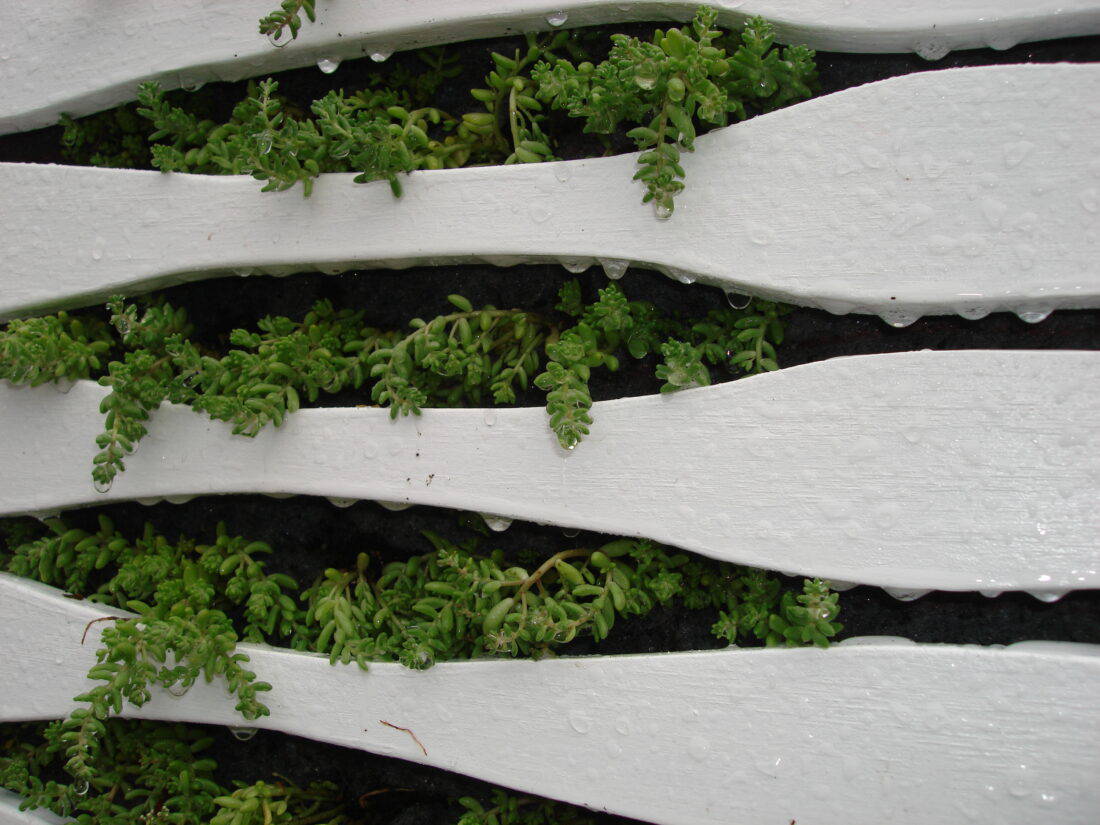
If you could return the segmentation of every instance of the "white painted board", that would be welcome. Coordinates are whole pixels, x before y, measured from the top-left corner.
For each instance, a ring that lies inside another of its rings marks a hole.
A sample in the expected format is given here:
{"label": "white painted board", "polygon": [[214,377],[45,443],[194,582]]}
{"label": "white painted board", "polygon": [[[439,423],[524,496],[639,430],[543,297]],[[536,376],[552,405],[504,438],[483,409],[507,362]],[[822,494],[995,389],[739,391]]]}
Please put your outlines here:
{"label": "white painted board", "polygon": [[676,277],[841,313],[877,313],[900,327],[925,314],[958,314],[974,319],[994,310],[1013,310],[1034,321],[1057,308],[1100,307],[1100,63],[984,67],[917,73],[852,88],[710,133],[683,160],[688,183],[671,220],[659,221],[633,180],[636,155],[553,163],[416,172],[407,177],[404,197],[395,201],[387,183],[353,185],[350,174],[325,175],[307,200],[299,190],[267,194],[250,178],[0,163],[0,223],[7,239],[0,269],[0,318],[49,307],[94,303],[113,293],[133,293],[196,279],[264,271],[274,273],[482,261],[503,264],[558,260],[575,271],[599,260],[615,275],[630,261]]}
{"label": "white painted board", "polygon": [[[320,0],[316,25],[305,24],[297,41],[275,49],[257,31],[257,19],[278,5],[268,0],[110,0],[6,0],[0,7],[0,134],[53,125],[62,112],[83,116],[135,98],[139,82],[152,79],[171,89],[217,80],[234,80],[328,61],[373,55],[378,60],[396,50],[527,31],[622,22],[689,20],[699,5],[695,0],[650,0],[644,3],[615,0],[401,0]],[[804,43],[819,50],[861,52],[909,52],[937,59],[951,50],[988,46],[1005,49],[1021,42],[1100,33],[1100,2],[1090,0],[921,0],[712,0],[724,27],[739,28],[748,17],[759,13],[775,23],[782,43]]]}
{"label": "white painted board", "polygon": [[253,439],[230,435],[230,427],[183,407],[165,406],[151,416],[148,435],[106,494],[95,490],[90,475],[105,388],[82,381],[69,390],[0,388],[0,515],[140,499],[248,492],[368,499],[456,508],[619,535],[646,537],[727,561],[822,578],[915,590],[1028,590],[1051,600],[1067,590],[1100,587],[1100,352],[924,351],[833,359],[701,389],[595,403],[593,433],[571,452],[560,448],[541,408],[425,410],[422,416],[391,421],[387,408],[304,409]]}
{"label": "white painted board", "polygon": [[[513,788],[663,825],[715,825],[796,821],[801,825],[923,825],[978,820],[1007,824],[1094,825],[1100,816],[1100,705],[1100,657],[1097,646],[1047,643],[999,648],[914,644],[901,640],[864,639],[823,650],[754,649],[523,661],[487,660],[441,664],[422,672],[380,662],[364,672],[357,667],[331,667],[326,657],[242,644],[258,677],[274,686],[263,698],[272,711],[257,726],[452,770]],[[69,713],[72,697],[85,690],[103,622],[90,626],[86,644],[79,644],[88,621],[118,611],[64,598],[56,590],[0,574],[0,661],[19,664],[12,679],[0,681],[0,720],[49,719]],[[124,716],[233,725],[241,724],[222,683],[198,684],[180,699],[160,690],[142,710],[126,706]]]}

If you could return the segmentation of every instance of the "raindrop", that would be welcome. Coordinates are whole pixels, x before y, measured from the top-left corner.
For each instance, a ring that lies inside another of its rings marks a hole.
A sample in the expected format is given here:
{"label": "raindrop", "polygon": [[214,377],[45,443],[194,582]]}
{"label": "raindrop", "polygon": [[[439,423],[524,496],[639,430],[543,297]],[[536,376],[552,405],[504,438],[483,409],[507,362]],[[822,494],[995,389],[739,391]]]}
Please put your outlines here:
{"label": "raindrop", "polygon": [[592,259],[588,258],[571,258],[561,260],[561,265],[569,272],[573,274],[579,274],[585,272],[593,263]]}
{"label": "raindrop", "polygon": [[658,67],[652,61],[648,61],[638,67],[633,78],[637,86],[644,90],[651,90],[655,88],[659,75]]}
{"label": "raindrop", "polygon": [[73,380],[61,378],[54,381],[52,385],[59,394],[68,394],[77,383]]}
{"label": "raindrop", "polygon": [[725,295],[729,304],[733,309],[738,310],[747,308],[751,302],[751,296],[735,291],[726,291]]}
{"label": "raindrop", "polygon": [[102,237],[97,236],[94,241],[91,256],[95,260],[97,261],[102,259],[106,242]]}
{"label": "raindrop", "polygon": [[184,696],[190,689],[191,685],[181,681],[170,684],[166,688],[167,692],[172,696],[178,698]]}
{"label": "raindrop", "polygon": [[254,270],[250,268],[246,267],[240,268],[234,268],[233,273],[239,277],[249,277],[253,274]]}
{"label": "raindrop", "polygon": [[1040,307],[1028,310],[1018,310],[1017,315],[1025,322],[1033,324],[1039,323],[1045,320],[1051,313],[1053,309],[1049,307]]}
{"label": "raindrop", "polygon": [[85,796],[89,790],[89,783],[83,779],[78,779],[73,783],[72,788],[74,793],[79,796]]}
{"label": "raindrop", "polygon": [[330,152],[330,156],[335,159],[342,159],[347,157],[350,153],[350,144],[344,143],[333,148]]}
{"label": "raindrop", "polygon": [[329,497],[328,500],[331,504],[339,508],[348,508],[356,503],[357,499],[353,498],[337,497]]}
{"label": "raindrop", "polygon": [[551,26],[556,28],[564,25],[568,19],[568,14],[562,10],[551,14],[546,17],[546,22]]}
{"label": "raindrop", "polygon": [[102,481],[98,479],[94,479],[93,482],[94,489],[99,493],[104,494],[108,493],[111,489],[113,484],[113,479]]}
{"label": "raindrop", "polygon": [[257,732],[257,728],[241,727],[232,726],[228,728],[233,736],[240,741],[247,741],[253,738]]}
{"label": "raindrop", "polygon": [[987,316],[990,312],[989,308],[979,305],[969,305],[958,308],[957,313],[966,320],[979,320]]}
{"label": "raindrop", "polygon": [[1065,595],[1067,591],[1055,590],[1051,591],[1026,591],[1033,597],[1045,603],[1052,603],[1058,601]]}
{"label": "raindrop", "polygon": [[606,276],[612,280],[617,280],[622,278],[626,272],[629,265],[626,260],[616,259],[599,259],[599,262],[603,268]]}
{"label": "raindrop", "polygon": [[591,729],[592,723],[590,718],[585,715],[581,710],[573,710],[569,715],[569,724],[577,733],[586,734]]}
{"label": "raindrop", "polygon": [[512,519],[496,515],[480,513],[487,527],[494,532],[504,532],[512,525],[513,521]]}
{"label": "raindrop", "polygon": [[901,328],[906,327],[917,321],[920,315],[901,309],[887,309],[879,315],[887,323],[896,328]]}
{"label": "raindrop", "polygon": [[689,744],[688,750],[691,757],[697,761],[701,761],[705,759],[709,750],[709,746],[703,738],[699,737],[694,737]]}
{"label": "raindrop", "polygon": [[495,425],[497,419],[496,412],[492,410],[487,410],[484,415],[483,418],[485,425],[490,427]]}
{"label": "raindrop", "polygon": [[579,536],[580,530],[571,528],[564,528],[562,531],[563,535],[568,538],[574,538]]}
{"label": "raindrop", "polygon": [[667,204],[661,203],[657,203],[655,206],[655,213],[658,220],[666,220],[670,219],[673,213],[673,208]]}
{"label": "raindrop", "polygon": [[996,598],[1002,595],[1003,591],[997,590],[980,590],[979,592],[983,597],[990,598]]}
{"label": "raindrop", "polygon": [[281,48],[287,45],[292,38],[288,35],[285,29],[278,29],[268,34],[268,40],[271,45],[277,48]]}
{"label": "raindrop", "polygon": [[260,154],[268,154],[272,148],[274,140],[274,134],[269,130],[254,134],[254,138],[257,140],[258,148]]}
{"label": "raindrop", "polygon": [[194,78],[186,78],[181,77],[179,81],[180,88],[184,91],[193,93],[199,91],[204,85],[204,81]]}
{"label": "raindrop", "polygon": [[554,176],[559,182],[564,183],[570,180],[572,174],[569,164],[564,162],[552,164]]}
{"label": "raindrop", "polygon": [[325,74],[333,74],[339,67],[341,62],[340,58],[321,57],[317,61],[317,66],[320,71]]}
{"label": "raindrop", "polygon": [[992,49],[1002,51],[1010,49],[1016,46],[1019,41],[1009,31],[992,35],[988,38],[987,43],[988,47]]}
{"label": "raindrop", "polygon": [[828,581],[829,588],[837,592],[843,592],[859,586],[856,582],[832,579]]}
{"label": "raindrop", "polygon": [[914,51],[921,57],[927,60],[932,61],[940,60],[950,52],[950,47],[945,41],[937,39],[929,39],[917,43],[914,47]]}
{"label": "raindrop", "polygon": [[390,58],[393,53],[393,49],[388,49],[380,47],[369,53],[371,60],[378,63],[384,62]]}
{"label": "raindrop", "polygon": [[400,502],[379,500],[378,502],[383,508],[393,512],[397,512],[405,510],[411,507],[413,505],[408,502]]}
{"label": "raindrop", "polygon": [[883,590],[892,597],[901,601],[913,601],[922,597],[931,591],[924,589],[892,588],[884,586]]}

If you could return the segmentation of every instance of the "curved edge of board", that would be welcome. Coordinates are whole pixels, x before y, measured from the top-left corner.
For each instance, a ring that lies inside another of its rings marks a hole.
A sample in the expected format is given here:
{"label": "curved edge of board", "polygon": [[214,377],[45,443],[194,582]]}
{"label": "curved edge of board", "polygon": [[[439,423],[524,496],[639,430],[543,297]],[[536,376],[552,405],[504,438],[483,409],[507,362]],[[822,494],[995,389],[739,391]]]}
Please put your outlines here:
{"label": "curved edge of board", "polygon": [[[62,112],[81,116],[133,99],[139,82],[154,80],[171,89],[245,77],[367,55],[381,61],[394,51],[464,40],[556,28],[645,21],[690,20],[698,4],[681,0],[621,3],[613,0],[517,0],[506,6],[495,0],[467,0],[459,6],[435,0],[318,2],[319,23],[305,25],[299,37],[282,48],[274,48],[256,32],[256,19],[270,11],[265,0],[246,0],[218,10],[203,0],[148,0],[137,13],[132,5],[91,9],[76,0],[7,0],[0,12],[0,33],[21,32],[19,42],[0,43],[0,80],[6,92],[0,111],[0,134],[54,125]],[[775,22],[781,42],[804,43],[817,50],[857,52],[915,52],[935,60],[953,50],[989,46],[1000,50],[1028,41],[1100,33],[1100,3],[1095,0],[1042,0],[1021,10],[993,0],[929,0],[915,5],[882,0],[825,0],[713,0],[723,26],[736,27],[757,13]]]}
{"label": "curved edge of board", "polygon": [[596,403],[591,435],[573,451],[562,450],[547,426],[544,409],[435,409],[393,421],[382,408],[305,409],[251,439],[230,435],[230,427],[181,406],[165,405],[151,415],[148,434],[109,489],[97,492],[89,478],[105,388],[86,381],[64,389],[0,387],[0,464],[10,469],[0,477],[0,513],[36,513],[113,501],[183,501],[198,495],[247,493],[323,495],[339,505],[362,499],[460,509],[605,533],[649,538],[725,561],[843,582],[873,584],[910,599],[928,590],[1026,591],[1049,601],[1071,590],[1100,587],[1100,513],[1094,505],[1100,486],[1100,432],[1090,423],[1100,403],[1100,354],[1092,352],[967,350],[896,353],[831,359],[695,390]]}
{"label": "curved edge of board", "polygon": [[[355,186],[347,174],[324,175],[308,200],[297,191],[264,194],[248,176],[213,176],[0,163],[0,205],[9,239],[0,269],[0,318],[225,274],[333,272],[364,266],[395,268],[474,261],[503,265],[556,260],[575,273],[599,262],[613,278],[636,262],[688,284],[694,281],[839,313],[875,313],[899,327],[927,314],[958,314],[971,320],[1006,308],[1035,323],[1056,310],[1100,305],[1100,267],[1096,266],[1100,203],[1100,105],[1083,104],[1100,82],[1100,64],[1034,64],[922,72],[879,81],[804,102],[703,136],[683,161],[689,182],[672,220],[661,221],[641,201],[634,154],[564,162],[414,172],[396,201],[385,182]],[[1023,105],[1041,96],[1048,108]]]}
{"label": "curved edge of board", "polygon": [[[903,640],[868,638],[819,649],[753,649],[547,659],[539,661],[489,660],[443,663],[421,672],[388,662],[369,668],[330,666],[325,656],[242,644],[258,677],[274,685],[264,698],[272,714],[247,724],[465,773],[489,782],[663,825],[727,825],[731,821],[907,823],[949,822],[971,807],[1003,823],[1059,822],[1065,825],[1091,825],[1100,806],[1098,737],[1100,733],[1100,647],[1037,642],[1005,648],[917,644]],[[7,631],[0,639],[0,656],[23,665],[17,678],[0,685],[0,718],[30,720],[64,716],[85,684],[103,624],[85,625],[106,610],[67,599],[53,589],[4,574],[0,576],[0,611]],[[158,690],[143,708],[124,707],[125,717],[240,726],[241,722],[221,683],[199,683],[181,697]],[[936,794],[914,807],[910,801],[916,787],[936,787]],[[666,785],[669,764],[681,770],[674,788]],[[736,778],[740,793],[730,796],[727,783]]]}

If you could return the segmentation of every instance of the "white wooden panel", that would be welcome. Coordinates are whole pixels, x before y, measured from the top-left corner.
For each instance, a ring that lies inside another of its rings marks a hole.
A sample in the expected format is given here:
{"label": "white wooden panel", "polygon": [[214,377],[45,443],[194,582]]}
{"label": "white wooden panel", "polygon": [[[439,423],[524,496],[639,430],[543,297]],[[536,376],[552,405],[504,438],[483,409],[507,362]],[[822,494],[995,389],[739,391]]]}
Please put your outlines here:
{"label": "white wooden panel", "polygon": [[417,172],[408,177],[403,198],[394,201],[387,184],[354,185],[350,175],[326,175],[308,200],[298,191],[264,194],[248,176],[220,177],[0,163],[0,213],[6,241],[0,268],[0,318],[41,307],[92,303],[114,292],[132,292],[231,272],[333,270],[359,265],[390,267],[482,260],[498,263],[561,260],[575,270],[599,259],[613,269],[629,261],[660,269],[671,276],[840,312],[878,313],[900,327],[925,314],[959,313],[971,318],[1007,308],[1036,321],[1053,309],[1100,306],[1100,97],[1100,65],[1059,64],[973,68],[921,73],[881,81],[806,102],[705,136],[684,160],[688,185],[671,220],[661,222],[641,200],[634,155],[545,164]]}
{"label": "white wooden panel", "polygon": [[393,422],[385,408],[335,408],[300,411],[251,441],[184,407],[164,406],[151,417],[149,434],[106,495],[95,490],[90,475],[105,388],[81,381],[64,396],[52,388],[0,389],[0,513],[10,514],[137,499],[242,492],[305,494],[451,507],[621,535],[644,536],[717,558],[770,569],[896,588],[962,590],[1029,590],[1052,598],[1067,590],[1100,586],[1100,353],[1004,351],[921,352],[834,359],[693,391],[596,403],[592,435],[571,452],[560,448],[541,408],[432,410]]}
{"label": "white wooden panel", "polygon": [[20,811],[19,807],[21,800],[18,796],[0,787],[0,825],[61,825],[65,820],[44,810],[26,811]]}
{"label": "white wooden panel", "polygon": [[[0,85],[6,90],[0,105],[0,133],[53,125],[62,111],[81,116],[134,98],[139,82],[154,78],[170,89],[213,80],[231,80],[309,65],[321,59],[355,58],[446,42],[564,26],[689,19],[699,4],[693,0],[654,0],[624,3],[617,0],[469,0],[457,3],[440,0],[322,0],[318,4],[319,22],[305,27],[298,40],[278,50],[257,33],[257,19],[275,7],[269,0],[110,0],[6,0],[0,7]],[[804,43],[821,50],[864,52],[917,52],[934,59],[951,50],[987,46],[1007,48],[1020,42],[1100,32],[1100,2],[1089,0],[921,0],[713,0],[723,25],[736,28],[750,15],[761,14],[775,22],[782,41]]]}
{"label": "white wooden panel", "polygon": [[[737,650],[525,661],[491,660],[445,663],[423,672],[380,662],[364,673],[355,666],[332,668],[324,657],[243,644],[257,675],[275,688],[263,697],[272,711],[258,726],[456,771],[510,787],[664,825],[715,825],[796,821],[801,825],[923,825],[979,819],[1003,825],[1045,823],[1092,825],[1100,818],[1100,707],[1100,657],[1097,646],[1042,643],[1000,649],[870,639],[822,650]],[[92,625],[85,645],[79,643],[88,620],[117,611],[70,600],[36,583],[0,574],[0,661],[20,664],[14,679],[0,681],[0,719],[45,719],[67,714],[72,697],[85,689],[102,624]],[[159,691],[142,711],[126,707],[125,716],[240,725],[222,684],[198,684],[180,699]]]}

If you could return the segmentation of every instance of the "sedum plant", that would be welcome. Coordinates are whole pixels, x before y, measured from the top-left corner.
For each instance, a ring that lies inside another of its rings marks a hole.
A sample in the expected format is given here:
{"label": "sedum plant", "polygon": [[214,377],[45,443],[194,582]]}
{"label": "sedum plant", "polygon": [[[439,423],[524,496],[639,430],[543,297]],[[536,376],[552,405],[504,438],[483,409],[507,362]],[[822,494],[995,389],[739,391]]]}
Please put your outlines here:
{"label": "sedum plant", "polygon": [[[60,741],[61,723],[0,725],[0,785],[23,798],[23,809],[44,808],[78,825],[371,825],[379,820],[366,808],[369,794],[356,801],[351,788],[341,788],[333,781],[312,781],[305,788],[280,775],[248,783],[236,780],[229,783],[210,753],[213,739],[197,726],[111,719],[105,724],[102,742],[91,780],[65,780],[56,765],[65,745]],[[455,825],[591,825],[593,819],[580,809],[547,800],[513,795],[494,788],[483,801],[470,796],[456,800],[453,807],[465,811],[454,819]]]}
{"label": "sedum plant", "polygon": [[659,218],[672,216],[675,196],[684,188],[685,169],[680,165],[681,151],[692,151],[698,122],[722,127],[732,119],[744,119],[750,108],[766,112],[812,96],[817,79],[813,50],[798,45],[775,50],[773,28],[761,17],[749,19],[739,37],[727,46],[722,31],[715,29],[717,11],[701,7],[689,27],[655,31],[650,42],[620,34],[612,36],[613,45],[608,59],[597,65],[585,61],[575,66],[566,59],[540,63],[532,73],[542,100],[585,120],[585,131],[606,135],[615,134],[623,122],[641,124],[627,132],[640,152],[635,178],[645,184],[644,202],[653,202]]}
{"label": "sedum plant", "polygon": [[92,472],[97,489],[106,490],[147,431],[148,416],[165,401],[185,405],[231,425],[233,433],[252,437],[323,395],[369,387],[370,401],[390,408],[392,417],[418,413],[425,407],[515,403],[532,386],[545,392],[549,425],[564,448],[573,449],[590,430],[592,398],[589,385],[595,370],[617,370],[622,358],[642,359],[659,352],[664,360],[655,369],[664,392],[709,384],[714,366],[748,374],[777,368],[775,346],[782,342],[784,306],[757,300],[743,308],[714,310],[695,322],[663,315],[650,302],[630,301],[617,283],[599,290],[596,300],[586,305],[576,280],[563,285],[554,318],[519,309],[476,308],[462,295],[447,296],[452,310],[428,319],[414,318],[405,332],[379,330],[364,324],[362,313],[320,301],[300,321],[273,315],[259,320],[256,331],[234,329],[227,353],[212,352],[190,340],[193,329],[183,309],[154,301],[141,308],[116,297],[107,304],[111,323],[61,314],[14,321],[0,332],[0,378],[19,384],[94,378],[111,391],[100,407],[105,419]]}
{"label": "sedum plant", "polygon": [[331,663],[355,663],[364,670],[373,661],[393,661],[420,670],[438,661],[493,656],[544,657],[583,636],[598,642],[609,637],[618,622],[673,603],[720,612],[712,632],[731,643],[754,638],[770,645],[826,644],[839,631],[837,599],[824,582],[805,580],[800,595],[786,590],[777,579],[761,571],[689,556],[646,540],[616,539],[598,548],[577,547],[540,557],[526,551],[511,559],[501,550],[479,553],[477,536],[460,543],[426,532],[433,551],[384,565],[377,575],[370,575],[370,555],[360,552],[352,569],[328,569],[303,591],[290,576],[264,571],[270,546],[231,535],[219,524],[212,545],[183,537],[172,543],[148,525],[139,540],[129,540],[103,515],[95,534],[49,520],[49,535],[28,539],[26,526],[11,525],[2,569],[104,604],[127,608],[136,618],[110,617],[88,678],[99,683],[73,700],[80,704],[54,732],[55,747],[66,756],[65,770],[79,783],[95,782],[110,718],[126,703],[143,706],[155,685],[181,696],[199,679],[223,678],[245,722],[269,713],[258,695],[272,687],[247,669],[248,657],[235,649],[239,638],[327,654]]}
{"label": "sedum plant", "polygon": [[[400,70],[356,92],[333,91],[311,103],[309,116],[302,116],[280,96],[274,79],[252,84],[228,121],[218,124],[170,103],[155,82],[141,85],[137,113],[151,123],[152,165],[162,171],[213,174],[248,174],[264,183],[264,191],[291,189],[300,183],[307,197],[318,175],[328,172],[356,172],[356,183],[387,179],[395,196],[402,194],[401,173],[484,164],[533,163],[558,159],[545,105],[584,120],[584,128],[609,148],[620,134],[633,141],[640,154],[636,178],[645,184],[644,202],[653,202],[659,217],[670,217],[685,178],[680,154],[692,150],[698,129],[705,126],[722,126],[756,112],[766,112],[810,97],[818,85],[813,51],[801,46],[775,47],[773,27],[760,17],[750,19],[738,35],[715,29],[717,12],[702,6],[689,26],[655,31],[649,42],[617,33],[606,61],[592,63],[569,32],[525,36],[523,43],[507,53],[491,53],[492,66],[482,85],[469,90],[475,105],[466,112],[448,112],[439,102],[439,85],[457,73],[437,49],[417,52],[425,67],[419,76]],[[288,0],[260,21],[260,30],[281,46],[297,36],[304,17],[314,20],[313,0]],[[131,145],[141,131],[128,109],[115,126],[125,150],[111,162],[139,154]],[[67,142],[103,132],[99,122],[65,121]]]}

